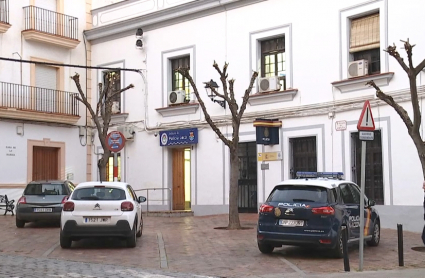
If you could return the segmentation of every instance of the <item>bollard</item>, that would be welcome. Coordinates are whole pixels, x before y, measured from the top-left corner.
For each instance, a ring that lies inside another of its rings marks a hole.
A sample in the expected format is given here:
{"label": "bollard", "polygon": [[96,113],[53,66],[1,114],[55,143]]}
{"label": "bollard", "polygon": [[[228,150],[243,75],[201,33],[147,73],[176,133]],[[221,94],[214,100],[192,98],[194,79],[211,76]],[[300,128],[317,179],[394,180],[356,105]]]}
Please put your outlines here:
{"label": "bollard", "polygon": [[348,231],[346,227],[347,226],[342,226],[341,232],[342,232],[343,253],[344,267],[344,271],[349,272],[350,272],[350,266],[349,261],[347,244],[348,236]]}
{"label": "bollard", "polygon": [[398,252],[399,266],[404,266],[404,260],[403,243],[403,231],[402,224],[397,224],[398,242]]}

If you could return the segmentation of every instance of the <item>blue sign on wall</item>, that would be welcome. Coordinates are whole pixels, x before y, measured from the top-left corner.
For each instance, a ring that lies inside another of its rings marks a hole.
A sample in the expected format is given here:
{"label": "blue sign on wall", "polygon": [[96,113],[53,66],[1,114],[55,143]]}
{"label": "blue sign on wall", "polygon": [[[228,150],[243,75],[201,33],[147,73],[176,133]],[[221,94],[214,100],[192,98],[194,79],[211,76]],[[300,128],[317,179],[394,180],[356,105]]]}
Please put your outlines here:
{"label": "blue sign on wall", "polygon": [[197,144],[198,142],[198,129],[196,128],[190,128],[188,129],[171,130],[165,131],[161,131],[159,135],[160,135],[160,146],[167,146],[184,145]]}

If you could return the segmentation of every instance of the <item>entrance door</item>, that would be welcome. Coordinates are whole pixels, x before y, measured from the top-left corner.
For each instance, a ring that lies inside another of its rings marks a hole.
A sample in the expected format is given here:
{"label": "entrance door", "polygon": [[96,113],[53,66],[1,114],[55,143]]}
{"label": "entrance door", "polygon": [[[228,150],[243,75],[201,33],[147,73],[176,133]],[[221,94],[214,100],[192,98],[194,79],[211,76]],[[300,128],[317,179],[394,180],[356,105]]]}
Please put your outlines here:
{"label": "entrance door", "polygon": [[32,165],[33,169],[32,180],[55,180],[59,179],[59,148],[33,146],[33,158]]}
{"label": "entrance door", "polygon": [[316,140],[316,136],[308,137],[294,138],[290,139],[291,148],[292,154],[292,163],[290,171],[291,178],[295,178],[298,171],[317,172],[317,161]]}
{"label": "entrance door", "polygon": [[242,213],[244,212],[249,213],[257,213],[257,167],[256,146],[256,142],[248,142],[246,143],[239,143],[239,169],[238,192],[238,211]]}
{"label": "entrance door", "polygon": [[185,189],[184,185],[185,163],[185,159],[184,155],[185,151],[182,147],[182,149],[173,149],[172,154],[172,169],[173,175],[172,173],[173,179],[172,177],[173,183],[172,187],[173,195],[173,210],[185,210]]}
{"label": "entrance door", "polygon": [[[366,154],[365,177],[365,194],[368,198],[376,201],[376,204],[384,204],[383,183],[382,156],[382,152],[381,131],[377,129],[374,133],[374,141],[367,141],[366,146]],[[353,165],[352,169],[354,182],[361,186],[361,141],[359,138],[359,133],[356,132],[351,134],[353,145]]]}

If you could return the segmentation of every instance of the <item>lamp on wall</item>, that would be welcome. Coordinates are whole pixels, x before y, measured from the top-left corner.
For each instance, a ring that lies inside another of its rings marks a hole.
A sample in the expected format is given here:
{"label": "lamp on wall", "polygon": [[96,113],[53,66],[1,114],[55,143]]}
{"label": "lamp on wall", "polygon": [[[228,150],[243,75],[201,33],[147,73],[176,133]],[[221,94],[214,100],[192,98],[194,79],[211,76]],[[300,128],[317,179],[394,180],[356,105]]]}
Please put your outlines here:
{"label": "lamp on wall", "polygon": [[209,82],[203,82],[206,84],[205,87],[207,94],[207,95],[211,100],[212,101],[219,104],[221,107],[226,108],[226,104],[225,100],[216,100],[216,96],[217,97],[213,92],[212,88],[214,88],[214,90],[217,90],[219,87],[217,83],[211,79]]}
{"label": "lamp on wall", "polygon": [[143,43],[142,39],[143,35],[143,30],[142,28],[138,28],[136,32],[136,48],[138,49],[142,49],[143,47]]}

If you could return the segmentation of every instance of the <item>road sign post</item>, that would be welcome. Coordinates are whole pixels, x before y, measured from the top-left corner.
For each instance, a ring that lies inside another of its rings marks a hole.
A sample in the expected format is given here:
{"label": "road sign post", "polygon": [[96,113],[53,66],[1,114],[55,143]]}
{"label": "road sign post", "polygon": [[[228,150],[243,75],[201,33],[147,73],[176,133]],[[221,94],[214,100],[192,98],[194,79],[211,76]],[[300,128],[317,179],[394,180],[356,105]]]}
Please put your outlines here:
{"label": "road sign post", "polygon": [[371,110],[369,101],[365,101],[357,126],[357,128],[359,131],[359,139],[362,140],[361,163],[361,183],[360,206],[360,229],[359,252],[359,271],[363,271],[363,260],[364,238],[364,212],[365,202],[364,198],[365,192],[365,174],[366,152],[366,140],[374,140],[374,134],[375,126],[374,121]]}

